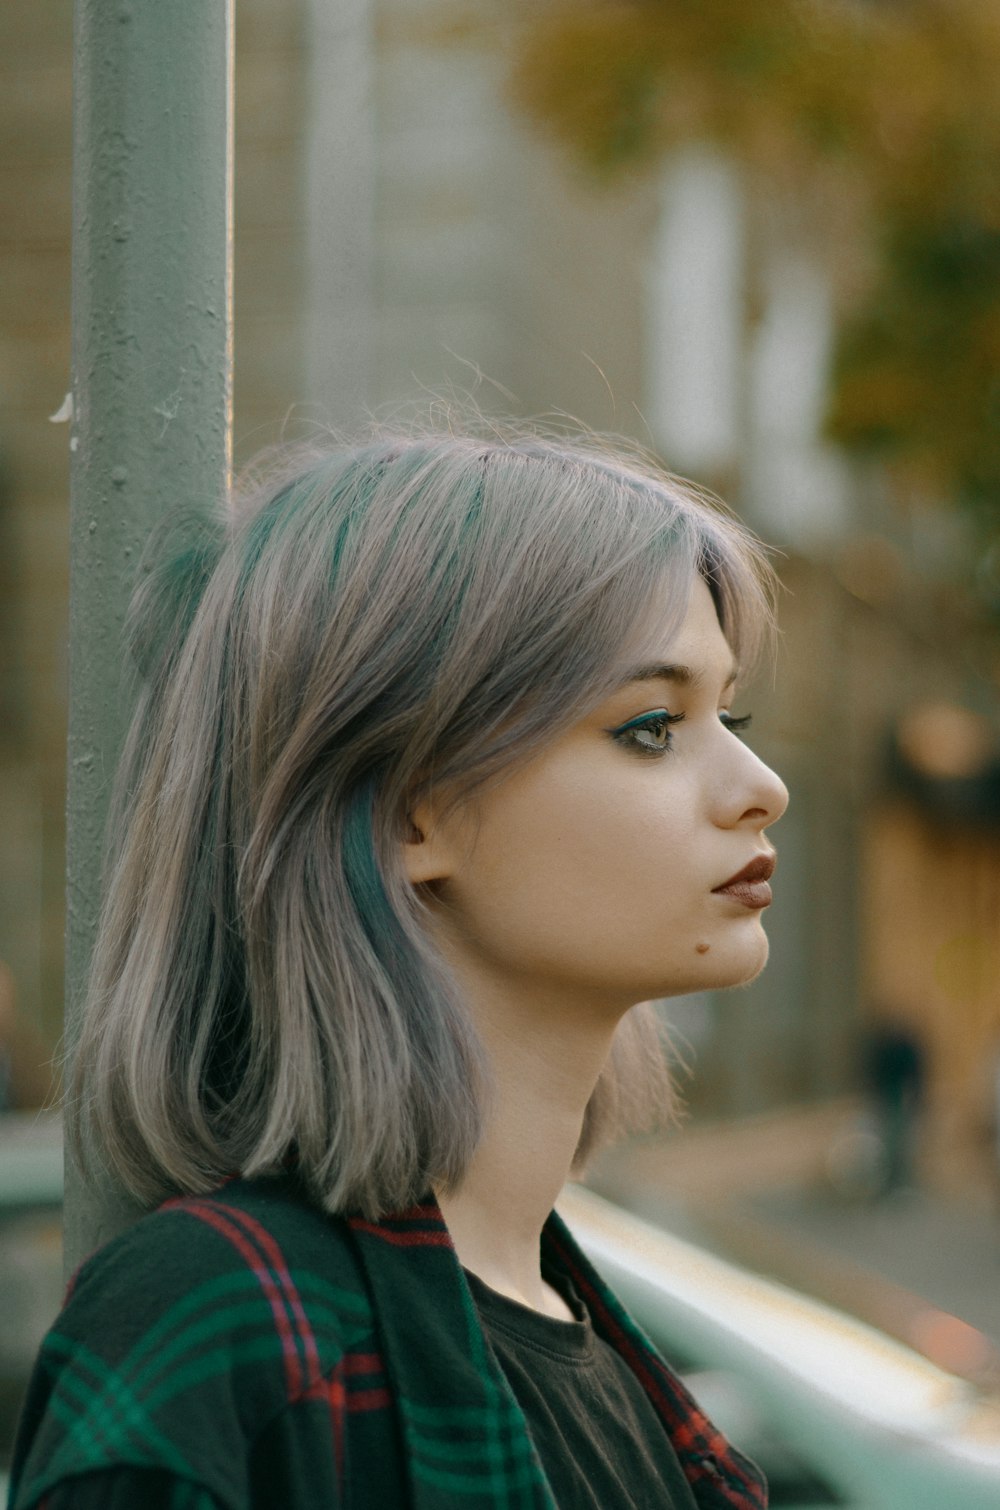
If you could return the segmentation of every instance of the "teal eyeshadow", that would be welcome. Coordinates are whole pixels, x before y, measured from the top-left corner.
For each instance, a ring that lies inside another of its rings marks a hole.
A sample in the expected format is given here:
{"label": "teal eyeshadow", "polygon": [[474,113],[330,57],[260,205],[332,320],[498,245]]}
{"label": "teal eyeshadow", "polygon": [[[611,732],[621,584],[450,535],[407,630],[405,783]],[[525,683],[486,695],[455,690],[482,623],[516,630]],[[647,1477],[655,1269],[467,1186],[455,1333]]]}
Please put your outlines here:
{"label": "teal eyeshadow", "polygon": [[666,718],[675,720],[679,715],[671,715],[667,709],[651,710],[631,720],[612,731],[616,734]]}

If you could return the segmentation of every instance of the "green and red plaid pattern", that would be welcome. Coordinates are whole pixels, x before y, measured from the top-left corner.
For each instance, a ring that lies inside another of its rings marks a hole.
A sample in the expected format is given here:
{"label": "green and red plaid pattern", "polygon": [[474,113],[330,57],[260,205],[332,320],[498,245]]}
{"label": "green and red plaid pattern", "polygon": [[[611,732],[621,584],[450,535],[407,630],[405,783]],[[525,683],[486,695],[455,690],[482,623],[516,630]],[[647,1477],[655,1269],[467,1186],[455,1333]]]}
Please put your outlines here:
{"label": "green and red plaid pattern", "polygon": [[[231,1182],[214,1195],[169,1201],[85,1263],[40,1354],[24,1409],[12,1477],[10,1510],[117,1510],[140,1503],[144,1510],[359,1510],[556,1510],[522,1413],[486,1340],[444,1221],[434,1198],[379,1222],[326,1216],[307,1201],[290,1174],[276,1178]],[[555,1214],[542,1235],[551,1255],[572,1277],[601,1335],[626,1359],[660,1415],[702,1510],[763,1510],[767,1495],[757,1470],[729,1447],[593,1270]]]}

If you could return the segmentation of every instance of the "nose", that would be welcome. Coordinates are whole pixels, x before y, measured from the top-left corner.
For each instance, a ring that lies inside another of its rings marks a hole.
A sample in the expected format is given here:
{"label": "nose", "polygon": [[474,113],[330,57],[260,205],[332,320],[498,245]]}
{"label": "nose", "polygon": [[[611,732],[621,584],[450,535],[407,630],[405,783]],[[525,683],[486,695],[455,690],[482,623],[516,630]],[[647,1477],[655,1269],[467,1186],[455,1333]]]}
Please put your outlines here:
{"label": "nose", "polygon": [[787,788],[779,776],[745,745],[736,745],[737,763],[731,774],[731,782],[721,807],[725,815],[723,826],[741,824],[762,830],[779,819],[787,808],[789,797]]}

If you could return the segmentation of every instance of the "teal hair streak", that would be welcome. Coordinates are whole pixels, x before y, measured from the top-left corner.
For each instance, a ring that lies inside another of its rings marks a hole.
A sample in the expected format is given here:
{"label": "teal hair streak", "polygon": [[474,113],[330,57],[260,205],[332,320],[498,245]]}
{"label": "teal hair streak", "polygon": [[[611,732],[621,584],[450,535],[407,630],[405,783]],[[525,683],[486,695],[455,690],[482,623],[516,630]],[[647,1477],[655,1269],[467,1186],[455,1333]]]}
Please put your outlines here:
{"label": "teal hair streak", "polygon": [[[257,568],[273,540],[279,539],[286,529],[302,524],[301,516],[313,514],[318,508],[340,520],[330,534],[330,584],[335,584],[339,576],[353,526],[364,507],[362,465],[356,462],[346,467],[344,455],[336,454],[325,463],[293,479],[283,487],[249,523],[244,538],[240,586],[242,590]],[[301,535],[308,538],[308,525]]]}
{"label": "teal hair streak", "polygon": [[409,956],[409,944],[387,895],[375,852],[374,835],[374,811],[378,780],[377,773],[371,772],[362,779],[346,803],[343,828],[343,867],[349,891],[366,936],[380,962],[391,971],[396,988],[405,990],[405,966]]}
{"label": "teal hair streak", "polygon": [[179,513],[160,531],[154,534],[148,550],[149,567],[137,590],[129,615],[129,643],[132,656],[143,676],[150,677],[169,666],[188,633],[208,583],[222,554],[222,531],[215,521]]}

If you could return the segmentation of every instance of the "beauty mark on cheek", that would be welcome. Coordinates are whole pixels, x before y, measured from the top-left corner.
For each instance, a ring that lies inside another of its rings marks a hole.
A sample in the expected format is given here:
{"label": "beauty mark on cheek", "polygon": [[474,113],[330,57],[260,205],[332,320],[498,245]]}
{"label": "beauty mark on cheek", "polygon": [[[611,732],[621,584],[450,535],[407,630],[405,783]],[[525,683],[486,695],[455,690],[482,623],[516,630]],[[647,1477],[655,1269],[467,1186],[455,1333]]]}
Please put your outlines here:
{"label": "beauty mark on cheek", "polygon": [[709,952],[710,946],[708,943],[700,942],[695,947],[697,953],[703,955]]}

